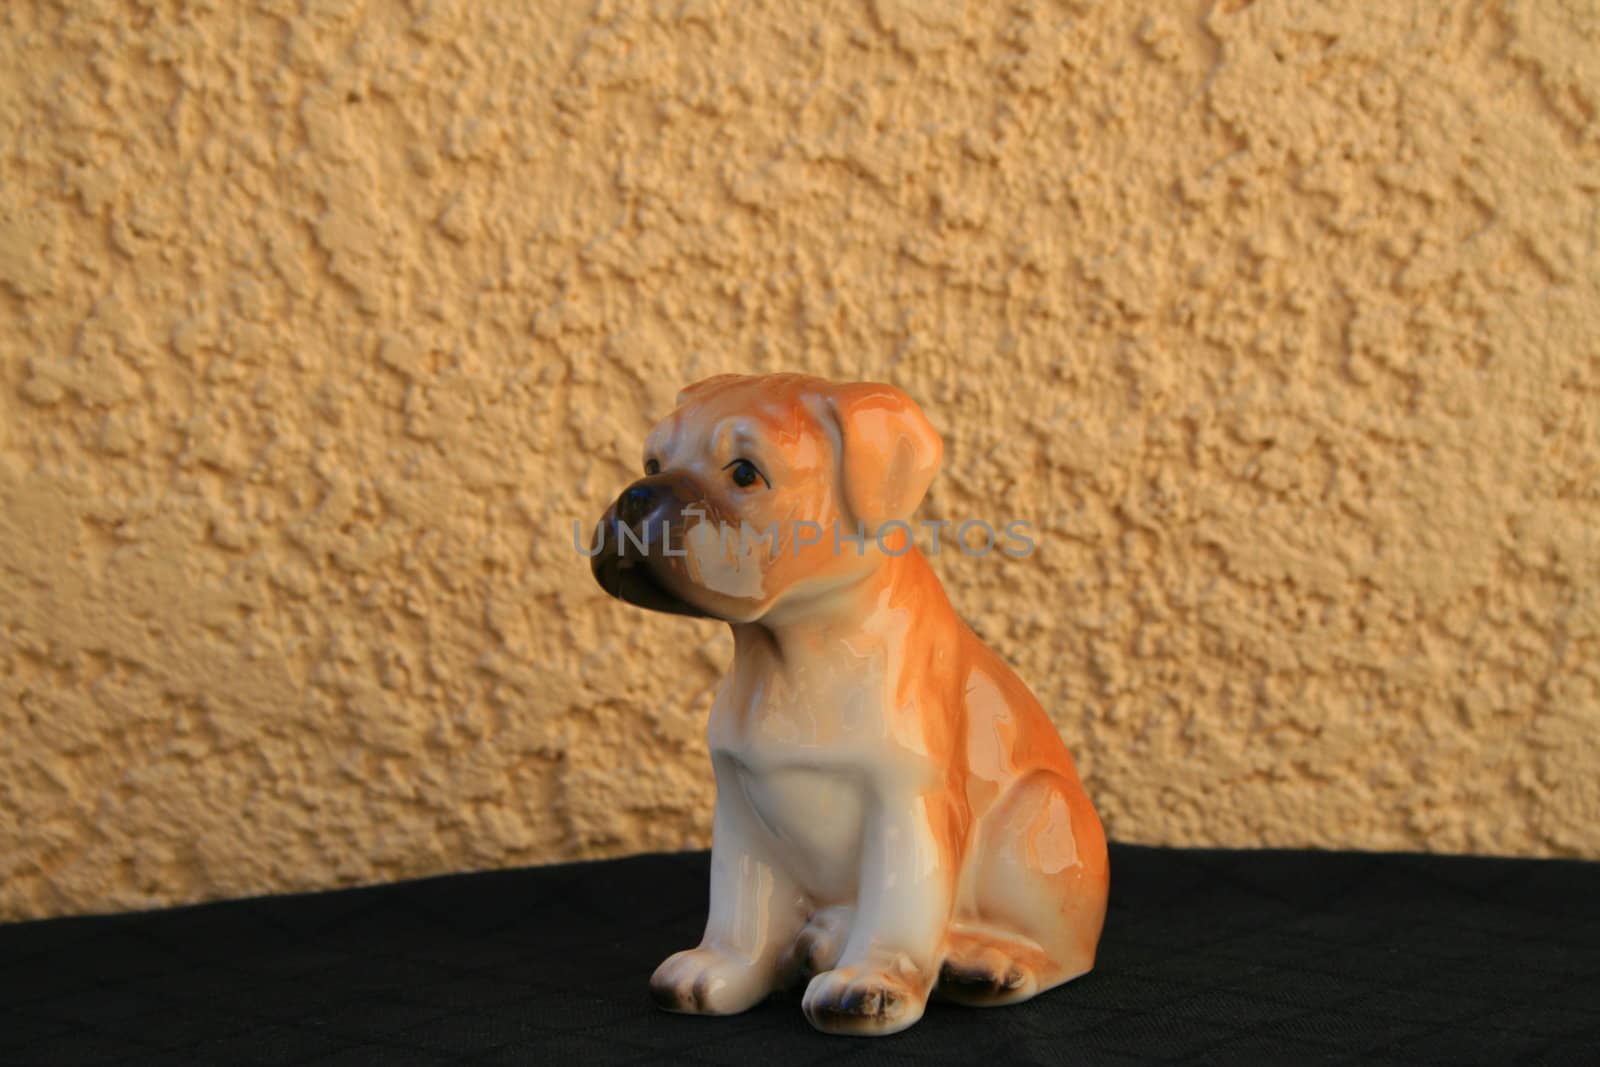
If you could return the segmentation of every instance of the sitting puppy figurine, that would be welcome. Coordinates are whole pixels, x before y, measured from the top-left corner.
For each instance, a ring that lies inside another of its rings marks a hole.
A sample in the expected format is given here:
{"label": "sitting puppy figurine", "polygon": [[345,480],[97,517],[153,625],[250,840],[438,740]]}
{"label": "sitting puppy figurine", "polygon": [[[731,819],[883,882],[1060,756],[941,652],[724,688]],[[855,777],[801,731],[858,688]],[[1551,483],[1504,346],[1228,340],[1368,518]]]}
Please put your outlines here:
{"label": "sitting puppy figurine", "polygon": [[908,521],[940,466],[943,442],[914,402],[894,386],[781,375],[713,377],[689,387],[646,441],[644,477],[624,490],[600,522],[592,571],[606,592],[644,608],[728,621],[734,635],[734,660],[714,699],[707,732],[716,781],[709,917],[701,944],[666,958],[650,980],[655,1000],[671,1011],[722,1015],[747,1010],[778,987],[804,980],[803,1013],[816,1028],[833,1033],[890,1034],[917,1022],[931,992],[968,1005],[1012,1004],[1090,971],[1104,920],[1109,864],[1102,828],[1061,738],[1028,688],[957,616],[927,560],[911,543]]}

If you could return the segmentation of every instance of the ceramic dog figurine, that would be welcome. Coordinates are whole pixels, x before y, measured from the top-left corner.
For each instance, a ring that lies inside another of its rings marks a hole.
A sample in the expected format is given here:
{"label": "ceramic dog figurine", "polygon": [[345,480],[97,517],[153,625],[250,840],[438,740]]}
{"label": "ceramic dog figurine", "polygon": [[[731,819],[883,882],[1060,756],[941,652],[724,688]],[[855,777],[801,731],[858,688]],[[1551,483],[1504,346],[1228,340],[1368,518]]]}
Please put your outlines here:
{"label": "ceramic dog figurine", "polygon": [[734,664],[716,693],[707,730],[716,781],[709,919],[701,943],[664,960],[650,980],[656,1002],[672,1011],[723,1015],[747,1010],[780,986],[806,981],[802,1010],[816,1028],[833,1033],[890,1034],[917,1022],[931,993],[974,1006],[1016,1003],[1091,970],[1104,918],[1109,868],[1102,828],[1061,738],[1028,688],[958,617],[925,557],[912,545],[908,522],[940,465],[943,442],[913,400],[893,386],[783,375],[714,377],[690,386],[645,442],[644,477],[624,490],[600,522],[592,571],[606,591],[637,606],[730,622],[735,640]]}

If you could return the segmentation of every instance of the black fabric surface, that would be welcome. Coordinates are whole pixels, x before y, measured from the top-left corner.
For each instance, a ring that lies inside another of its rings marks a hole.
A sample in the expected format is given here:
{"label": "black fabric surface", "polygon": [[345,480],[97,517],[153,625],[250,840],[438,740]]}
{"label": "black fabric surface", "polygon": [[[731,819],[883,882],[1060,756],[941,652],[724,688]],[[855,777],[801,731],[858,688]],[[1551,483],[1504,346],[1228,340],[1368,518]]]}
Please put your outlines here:
{"label": "black fabric surface", "polygon": [[704,916],[708,862],[703,852],[460,876],[367,889],[224,903],[161,912],[0,926],[0,1064],[486,1064],[579,1063],[815,1064],[1249,1062],[1293,1063],[1600,1064],[1600,864],[1338,853],[1194,851],[1113,846],[1111,911],[1095,972],[1016,1007],[971,1010],[934,1001],[920,1024],[898,1036],[874,1039],[828,1037],[811,1031],[800,1013],[798,993],[779,994],[745,1016],[701,1019],[660,1013],[648,1000],[647,977],[665,954],[697,942]]}

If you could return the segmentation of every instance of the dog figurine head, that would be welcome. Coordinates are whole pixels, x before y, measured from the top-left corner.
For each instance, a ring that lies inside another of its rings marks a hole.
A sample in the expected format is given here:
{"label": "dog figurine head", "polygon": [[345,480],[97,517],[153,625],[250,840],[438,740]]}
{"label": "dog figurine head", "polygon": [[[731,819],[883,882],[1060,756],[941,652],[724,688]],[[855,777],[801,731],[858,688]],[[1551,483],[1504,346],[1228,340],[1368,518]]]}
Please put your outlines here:
{"label": "dog figurine head", "polygon": [[879,383],[838,383],[799,374],[751,376],[724,374],[695,383],[679,393],[676,408],[647,435],[643,460],[645,476],[624,489],[599,522],[591,565],[596,580],[611,595],[648,609],[740,623],[805,612],[809,605],[910,545],[908,520],[929,487],[942,459],[942,440],[916,404],[897,387]]}

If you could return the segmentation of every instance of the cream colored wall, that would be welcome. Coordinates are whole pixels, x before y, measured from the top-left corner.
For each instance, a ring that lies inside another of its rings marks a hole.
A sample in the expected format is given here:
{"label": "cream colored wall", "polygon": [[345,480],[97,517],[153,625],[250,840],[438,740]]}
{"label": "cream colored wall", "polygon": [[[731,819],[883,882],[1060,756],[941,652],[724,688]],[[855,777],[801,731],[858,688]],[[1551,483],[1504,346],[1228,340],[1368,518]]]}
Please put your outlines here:
{"label": "cream colored wall", "polygon": [[892,380],[919,398],[947,439],[947,465],[922,516],[1031,520],[1041,546],[1031,559],[939,559],[954,602],[1017,667],[1057,718],[1116,839],[1600,856],[1600,430],[1600,18],[1591,2],[832,2],[765,12],[725,0],[614,2],[12,0],[0,16],[0,918],[97,911],[707,843],[711,802],[702,716],[731,644],[717,624],[649,616],[603,597],[571,539],[636,472],[644,432],[683,383],[716,371],[789,369]]}

